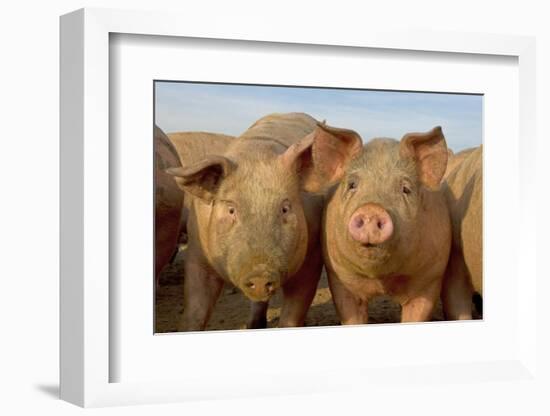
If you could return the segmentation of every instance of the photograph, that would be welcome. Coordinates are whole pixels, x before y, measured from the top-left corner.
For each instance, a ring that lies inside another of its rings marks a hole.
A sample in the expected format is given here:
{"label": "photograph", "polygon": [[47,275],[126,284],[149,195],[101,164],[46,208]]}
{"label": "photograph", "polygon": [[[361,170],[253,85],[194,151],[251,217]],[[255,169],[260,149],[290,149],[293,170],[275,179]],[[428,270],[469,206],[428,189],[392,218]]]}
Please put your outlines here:
{"label": "photograph", "polygon": [[376,324],[483,319],[483,94],[377,90],[300,86],[259,85],[157,80],[153,81],[154,211],[154,333]]}

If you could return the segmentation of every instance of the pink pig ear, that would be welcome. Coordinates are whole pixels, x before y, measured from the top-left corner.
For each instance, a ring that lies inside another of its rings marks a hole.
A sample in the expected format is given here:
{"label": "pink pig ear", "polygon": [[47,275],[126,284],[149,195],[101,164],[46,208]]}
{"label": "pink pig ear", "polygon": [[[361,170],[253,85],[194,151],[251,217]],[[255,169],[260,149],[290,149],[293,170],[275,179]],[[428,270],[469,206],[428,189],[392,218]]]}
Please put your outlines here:
{"label": "pink pig ear", "polygon": [[446,142],[440,125],[427,132],[423,133],[409,133],[403,136],[400,145],[400,155],[404,158],[413,158],[416,163],[418,176],[421,182],[430,189],[434,190],[438,188],[445,172],[449,155],[447,149]]}
{"label": "pink pig ear", "polygon": [[348,162],[362,150],[362,138],[355,132],[351,130],[336,128],[328,126],[324,123],[319,123],[316,129],[297,143],[293,145],[281,156],[284,164],[290,167],[292,165],[297,166],[297,172],[301,179],[302,187],[306,192],[318,192],[324,190],[340,180],[344,175]]}
{"label": "pink pig ear", "polygon": [[222,156],[216,156],[212,155],[206,157],[202,160],[188,167],[171,168],[166,170],[167,173],[175,177],[175,181],[181,189],[208,202],[213,200],[222,181],[226,177],[234,170],[234,164],[230,160]]}

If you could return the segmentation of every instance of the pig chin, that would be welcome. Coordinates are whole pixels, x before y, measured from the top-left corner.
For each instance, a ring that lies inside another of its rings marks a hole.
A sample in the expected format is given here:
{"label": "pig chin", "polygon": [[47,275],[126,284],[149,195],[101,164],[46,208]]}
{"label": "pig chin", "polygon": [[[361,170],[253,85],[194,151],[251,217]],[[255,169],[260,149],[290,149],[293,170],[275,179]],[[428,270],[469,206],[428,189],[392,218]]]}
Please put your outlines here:
{"label": "pig chin", "polygon": [[344,256],[348,258],[348,264],[353,264],[353,268],[358,276],[362,276],[368,278],[377,278],[386,274],[393,268],[394,250],[393,242],[388,242],[379,245],[365,244],[358,243],[357,241],[352,240],[347,243],[349,243],[347,252]]}
{"label": "pig chin", "polygon": [[357,244],[356,251],[365,262],[370,263],[384,263],[388,261],[391,256],[389,248],[382,246],[373,245],[365,244]]}
{"label": "pig chin", "polygon": [[391,259],[391,252],[387,247],[373,246],[358,246],[354,251],[357,264],[362,271],[367,271],[369,275],[373,275],[374,277],[385,272]]}

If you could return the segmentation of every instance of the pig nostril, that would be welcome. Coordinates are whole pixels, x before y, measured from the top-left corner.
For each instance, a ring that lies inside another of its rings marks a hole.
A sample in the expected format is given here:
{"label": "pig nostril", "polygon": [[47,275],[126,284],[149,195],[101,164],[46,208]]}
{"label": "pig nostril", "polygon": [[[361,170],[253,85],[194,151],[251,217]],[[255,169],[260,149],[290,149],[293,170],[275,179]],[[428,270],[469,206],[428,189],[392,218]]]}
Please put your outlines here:
{"label": "pig nostril", "polygon": [[263,292],[264,291],[267,293],[273,293],[276,289],[276,282],[271,280],[270,281],[266,281],[262,279],[255,279],[245,283],[245,286],[247,290],[255,291],[259,290]]}
{"label": "pig nostril", "polygon": [[364,224],[364,222],[363,218],[359,217],[356,217],[355,222],[356,229],[357,228],[362,228]]}
{"label": "pig nostril", "polygon": [[384,222],[380,221],[379,222],[378,220],[377,225],[380,230],[382,230],[385,224]]}

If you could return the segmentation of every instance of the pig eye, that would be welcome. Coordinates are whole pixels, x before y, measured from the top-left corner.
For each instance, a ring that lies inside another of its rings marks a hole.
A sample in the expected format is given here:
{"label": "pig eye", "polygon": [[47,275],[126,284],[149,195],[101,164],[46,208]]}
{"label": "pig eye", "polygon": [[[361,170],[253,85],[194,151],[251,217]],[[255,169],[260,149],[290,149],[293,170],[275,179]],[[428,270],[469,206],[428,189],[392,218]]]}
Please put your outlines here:
{"label": "pig eye", "polygon": [[348,190],[353,190],[357,189],[357,181],[355,180],[350,180],[348,183]]}
{"label": "pig eye", "polygon": [[291,205],[289,201],[284,201],[281,207],[281,213],[284,215],[289,213],[291,209]]}
{"label": "pig eye", "polygon": [[231,206],[228,209],[228,213],[231,215],[235,215],[236,211],[235,207]]}
{"label": "pig eye", "polygon": [[411,189],[406,185],[403,185],[402,188],[402,192],[407,195],[411,193]]}

